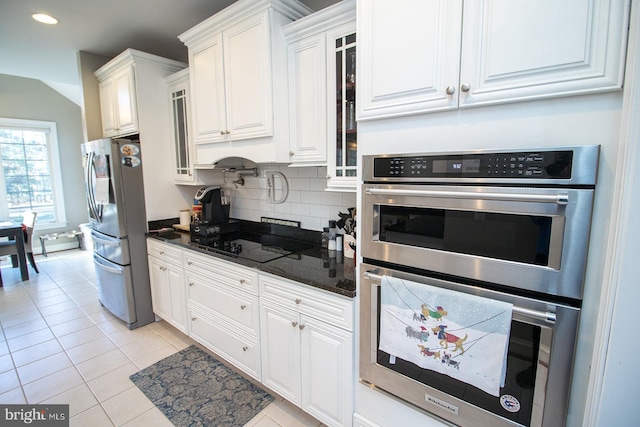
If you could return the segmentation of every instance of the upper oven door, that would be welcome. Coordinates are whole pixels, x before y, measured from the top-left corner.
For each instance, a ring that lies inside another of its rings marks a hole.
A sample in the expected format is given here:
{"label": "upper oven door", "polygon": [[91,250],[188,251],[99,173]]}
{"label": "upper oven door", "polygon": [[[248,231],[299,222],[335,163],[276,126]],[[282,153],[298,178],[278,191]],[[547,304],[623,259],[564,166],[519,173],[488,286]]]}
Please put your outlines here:
{"label": "upper oven door", "polygon": [[[466,186],[365,184],[363,188],[362,241],[363,258],[383,261],[461,277],[581,300],[593,200],[593,189],[564,189]],[[518,277],[517,286],[510,278]]]}

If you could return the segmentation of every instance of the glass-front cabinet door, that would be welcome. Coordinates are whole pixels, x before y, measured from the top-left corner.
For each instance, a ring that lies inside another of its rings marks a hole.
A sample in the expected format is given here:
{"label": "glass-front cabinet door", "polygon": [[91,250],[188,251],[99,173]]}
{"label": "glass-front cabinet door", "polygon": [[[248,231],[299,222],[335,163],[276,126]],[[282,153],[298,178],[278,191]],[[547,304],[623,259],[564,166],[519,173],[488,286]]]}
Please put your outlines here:
{"label": "glass-front cabinet door", "polygon": [[331,74],[334,80],[329,86],[331,94],[329,99],[335,99],[335,133],[330,137],[335,139],[330,142],[328,163],[327,167],[328,189],[332,190],[355,191],[357,183],[357,134],[356,111],[356,33],[350,27],[348,32],[343,34],[333,33],[333,42],[330,46],[334,48],[333,58],[328,61],[333,62]]}
{"label": "glass-front cabinet door", "polygon": [[174,156],[174,180],[178,183],[191,183],[194,179],[191,159],[190,156],[190,145],[188,115],[189,98],[188,100],[189,78],[188,69],[186,69],[167,77],[168,88],[171,110],[172,135]]}

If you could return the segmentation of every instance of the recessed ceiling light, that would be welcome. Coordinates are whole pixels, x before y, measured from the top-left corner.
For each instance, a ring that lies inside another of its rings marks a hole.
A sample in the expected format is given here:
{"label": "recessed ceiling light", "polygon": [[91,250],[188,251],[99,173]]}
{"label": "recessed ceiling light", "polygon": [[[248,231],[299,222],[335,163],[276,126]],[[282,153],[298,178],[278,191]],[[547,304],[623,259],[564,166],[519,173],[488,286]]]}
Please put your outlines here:
{"label": "recessed ceiling light", "polygon": [[58,23],[57,19],[51,16],[46,14],[37,13],[32,15],[33,19],[34,19],[39,22],[52,25]]}

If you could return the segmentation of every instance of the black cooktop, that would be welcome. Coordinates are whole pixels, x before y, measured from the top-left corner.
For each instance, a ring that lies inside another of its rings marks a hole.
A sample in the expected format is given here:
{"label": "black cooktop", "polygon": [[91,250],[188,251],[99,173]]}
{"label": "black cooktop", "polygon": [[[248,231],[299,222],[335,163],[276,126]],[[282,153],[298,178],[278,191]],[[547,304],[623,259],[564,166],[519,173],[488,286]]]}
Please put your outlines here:
{"label": "black cooktop", "polygon": [[287,256],[293,256],[298,254],[302,251],[311,247],[311,244],[273,235],[254,234],[238,233],[240,232],[211,236],[204,236],[191,234],[191,238],[190,245],[202,249],[218,253],[232,257],[245,259],[260,263],[264,263]]}

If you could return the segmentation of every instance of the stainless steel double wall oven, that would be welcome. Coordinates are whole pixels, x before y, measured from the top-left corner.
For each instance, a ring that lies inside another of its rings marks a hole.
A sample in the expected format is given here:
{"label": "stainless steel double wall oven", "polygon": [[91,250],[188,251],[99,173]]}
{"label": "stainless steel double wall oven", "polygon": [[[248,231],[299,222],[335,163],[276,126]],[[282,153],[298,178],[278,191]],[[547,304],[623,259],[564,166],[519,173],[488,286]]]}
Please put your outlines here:
{"label": "stainless steel double wall oven", "polygon": [[[599,154],[598,145],[532,150],[479,151],[467,153],[364,156],[361,223],[363,264],[361,268],[360,301],[361,338],[360,343],[360,377],[362,382],[389,393],[458,425],[475,426],[563,426],[566,417],[585,272]],[[394,357],[378,348],[380,333],[380,281],[384,275],[511,303],[513,307],[506,365],[506,379],[497,397],[451,377]]]}

